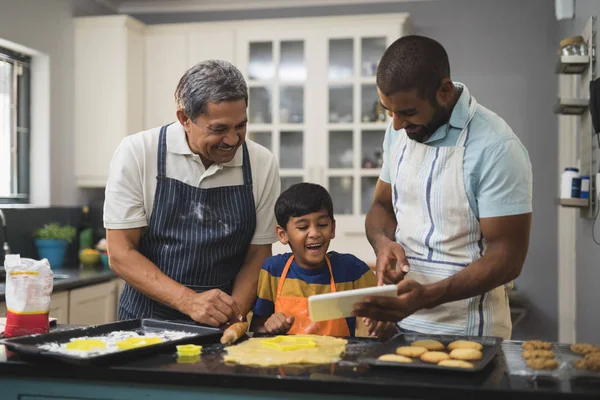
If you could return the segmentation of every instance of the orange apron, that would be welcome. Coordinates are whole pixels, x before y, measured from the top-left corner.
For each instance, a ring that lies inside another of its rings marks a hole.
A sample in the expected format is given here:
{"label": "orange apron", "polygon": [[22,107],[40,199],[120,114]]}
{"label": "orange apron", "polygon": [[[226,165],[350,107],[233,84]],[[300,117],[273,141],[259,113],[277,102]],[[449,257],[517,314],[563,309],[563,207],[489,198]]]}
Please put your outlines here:
{"label": "orange apron", "polygon": [[[287,334],[311,334],[327,336],[347,337],[351,335],[345,318],[333,320],[316,322],[311,321],[308,312],[308,298],[303,297],[281,296],[285,279],[295,256],[291,255],[287,262],[280,278],[275,303],[275,312],[283,313],[286,317],[290,316],[294,316],[294,324]],[[326,261],[330,274],[330,280],[331,292],[335,293],[336,289],[331,264],[329,259],[326,255]]]}

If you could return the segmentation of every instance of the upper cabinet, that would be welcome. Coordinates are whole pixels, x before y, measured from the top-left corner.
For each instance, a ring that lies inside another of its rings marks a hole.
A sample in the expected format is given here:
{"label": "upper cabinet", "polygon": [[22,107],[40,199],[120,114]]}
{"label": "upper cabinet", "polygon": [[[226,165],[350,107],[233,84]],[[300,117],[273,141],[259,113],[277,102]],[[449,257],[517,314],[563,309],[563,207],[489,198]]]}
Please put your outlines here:
{"label": "upper cabinet", "polygon": [[105,187],[109,164],[113,154],[121,141],[126,135],[140,131],[143,126],[144,106],[143,95],[146,82],[144,78],[144,24],[126,16],[111,16],[107,17],[97,17],[75,18],[75,102],[76,168],[77,186],[82,187]]}

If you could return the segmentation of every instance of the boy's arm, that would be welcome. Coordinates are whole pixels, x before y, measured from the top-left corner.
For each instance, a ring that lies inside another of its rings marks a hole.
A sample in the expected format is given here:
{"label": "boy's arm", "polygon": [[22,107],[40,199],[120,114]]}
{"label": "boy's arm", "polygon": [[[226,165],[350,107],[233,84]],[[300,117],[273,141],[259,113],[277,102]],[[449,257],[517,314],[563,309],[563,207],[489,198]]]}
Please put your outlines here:
{"label": "boy's arm", "polygon": [[254,314],[252,318],[251,324],[249,330],[256,333],[266,333],[266,330],[264,325],[266,321],[267,321],[269,317],[267,316],[259,316],[255,314]]}

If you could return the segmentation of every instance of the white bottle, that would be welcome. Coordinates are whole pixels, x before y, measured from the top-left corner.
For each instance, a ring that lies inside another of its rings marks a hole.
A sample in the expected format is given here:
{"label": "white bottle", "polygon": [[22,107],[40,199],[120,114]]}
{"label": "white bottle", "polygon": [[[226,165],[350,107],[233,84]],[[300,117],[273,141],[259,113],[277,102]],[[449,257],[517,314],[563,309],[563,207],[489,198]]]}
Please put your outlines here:
{"label": "white bottle", "polygon": [[570,167],[571,168],[566,168],[562,174],[561,179],[561,184],[560,197],[564,199],[568,199],[572,197],[571,192],[572,194],[572,184],[573,178],[579,178],[579,169]]}

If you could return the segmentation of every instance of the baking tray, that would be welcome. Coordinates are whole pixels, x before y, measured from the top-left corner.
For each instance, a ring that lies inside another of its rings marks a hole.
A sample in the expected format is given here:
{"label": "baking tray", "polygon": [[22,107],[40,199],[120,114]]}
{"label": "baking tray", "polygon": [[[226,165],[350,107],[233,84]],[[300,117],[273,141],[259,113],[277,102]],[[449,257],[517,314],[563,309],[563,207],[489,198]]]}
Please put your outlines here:
{"label": "baking tray", "polygon": [[[100,325],[52,332],[45,334],[26,336],[0,340],[0,344],[4,344],[7,349],[24,357],[30,357],[55,360],[78,365],[103,364],[128,361],[138,357],[157,353],[174,348],[177,344],[187,343],[202,344],[218,342],[223,333],[221,329],[193,324],[170,322],[151,319],[135,319]],[[175,331],[191,333],[195,335],[128,350],[123,350],[111,353],[82,357],[49,351],[38,347],[40,344],[55,343],[63,344],[80,337],[102,336],[117,331],[125,331],[134,332],[143,335],[151,335],[163,331]]]}
{"label": "baking tray", "polygon": [[555,358],[558,364],[557,368],[553,370],[541,370],[533,369],[527,366],[526,361],[522,356],[523,350],[522,345],[523,341],[507,341],[502,344],[502,349],[506,362],[509,375],[527,376],[535,378],[562,380],[566,379],[575,380],[591,380],[600,382],[600,371],[596,371],[585,369],[580,369],[573,366],[574,361],[584,357],[584,355],[572,352],[569,344],[557,343],[552,343],[552,350],[555,354]]}
{"label": "baking tray", "polygon": [[[393,338],[370,351],[358,359],[359,362],[377,367],[389,367],[409,369],[417,369],[437,371],[448,371],[468,373],[474,373],[483,370],[495,357],[502,342],[502,339],[497,337],[483,337],[448,335],[436,335],[401,333]],[[468,369],[464,368],[437,366],[439,365],[423,362],[418,358],[414,358],[412,363],[399,363],[383,361],[378,360],[378,357],[384,354],[394,354],[398,346],[408,346],[413,342],[417,340],[427,340],[425,339],[437,340],[446,346],[452,342],[458,340],[467,340],[477,342],[483,346],[482,353],[482,360],[476,361],[470,361],[475,367]]]}

